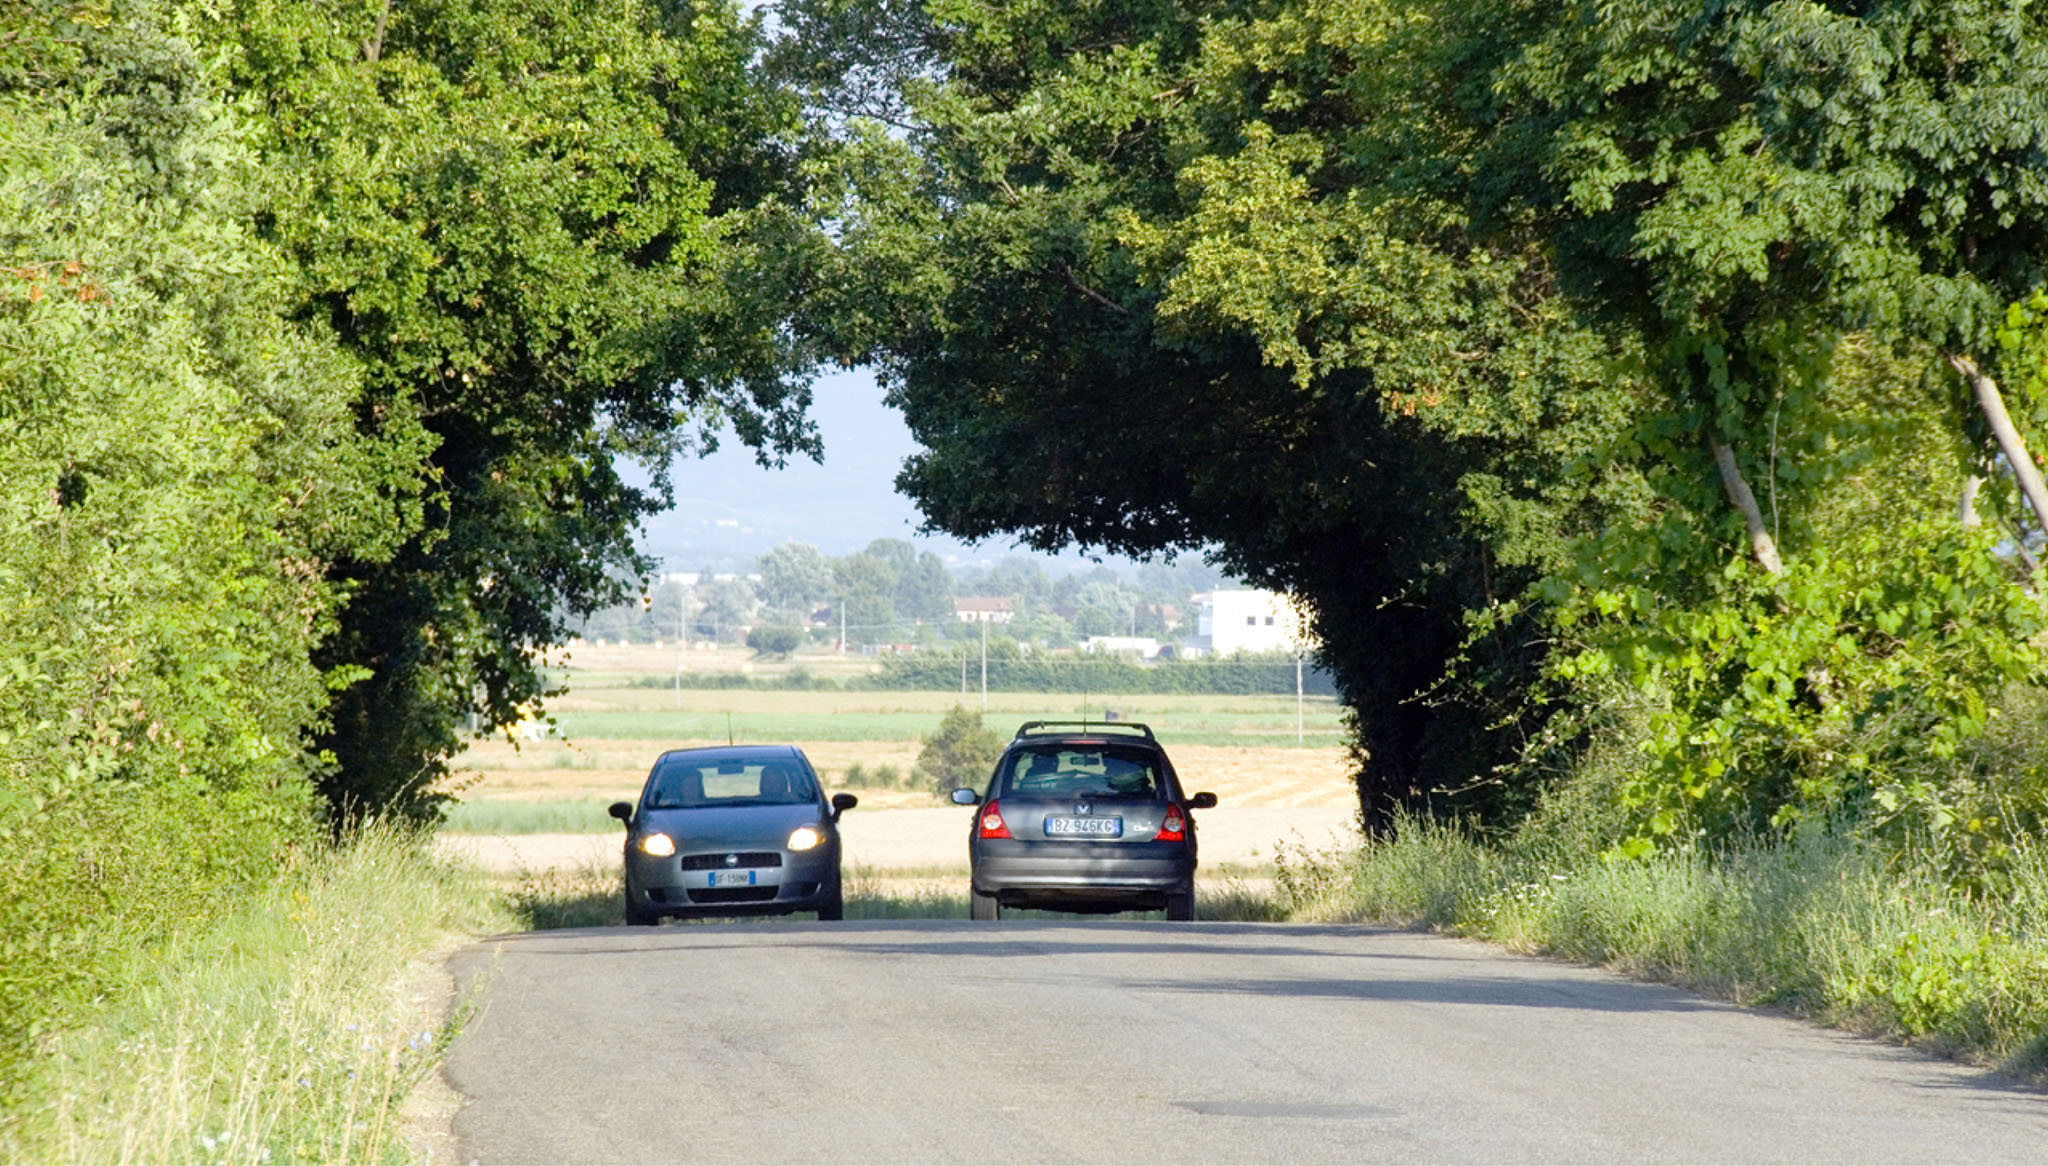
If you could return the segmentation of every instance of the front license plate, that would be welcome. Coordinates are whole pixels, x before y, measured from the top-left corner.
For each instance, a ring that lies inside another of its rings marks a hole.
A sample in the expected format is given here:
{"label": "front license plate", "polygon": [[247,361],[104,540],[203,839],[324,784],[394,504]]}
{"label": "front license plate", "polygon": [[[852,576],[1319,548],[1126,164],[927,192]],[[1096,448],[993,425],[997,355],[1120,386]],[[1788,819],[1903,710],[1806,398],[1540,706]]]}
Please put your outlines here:
{"label": "front license plate", "polygon": [[714,888],[756,885],[756,871],[750,870],[737,870],[733,871],[710,871],[710,886]]}
{"label": "front license plate", "polygon": [[1044,832],[1048,836],[1120,837],[1122,830],[1121,817],[1049,817],[1044,820]]}

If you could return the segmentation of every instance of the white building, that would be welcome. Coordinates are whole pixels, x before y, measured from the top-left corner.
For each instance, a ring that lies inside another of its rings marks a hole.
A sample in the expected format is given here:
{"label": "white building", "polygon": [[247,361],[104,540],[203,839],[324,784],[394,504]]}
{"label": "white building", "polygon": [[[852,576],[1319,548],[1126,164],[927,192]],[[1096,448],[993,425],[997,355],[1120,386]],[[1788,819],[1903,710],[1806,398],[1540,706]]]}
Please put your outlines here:
{"label": "white building", "polygon": [[956,619],[966,623],[981,623],[1008,624],[1015,618],[1008,597],[959,597],[954,600]]}
{"label": "white building", "polygon": [[1305,618],[1288,595],[1268,590],[1244,589],[1214,592],[1197,596],[1198,609],[1196,647],[1222,656],[1242,652],[1285,652],[1299,655],[1311,653],[1316,645]]}
{"label": "white building", "polygon": [[1092,653],[1133,655],[1146,659],[1156,658],[1160,653],[1162,644],[1154,637],[1112,635],[1083,637],[1078,644],[1080,652]]}

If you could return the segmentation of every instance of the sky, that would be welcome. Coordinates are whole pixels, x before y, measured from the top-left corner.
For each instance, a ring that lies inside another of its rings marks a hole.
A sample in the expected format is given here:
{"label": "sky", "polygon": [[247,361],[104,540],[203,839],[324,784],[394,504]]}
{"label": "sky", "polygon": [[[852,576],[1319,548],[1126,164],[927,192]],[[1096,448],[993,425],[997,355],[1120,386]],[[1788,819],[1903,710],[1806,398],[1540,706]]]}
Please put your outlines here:
{"label": "sky", "polygon": [[[829,371],[814,384],[812,414],[825,448],[822,464],[798,457],[780,470],[764,469],[729,430],[720,435],[720,449],[708,457],[683,459],[672,466],[677,506],[648,520],[640,542],[644,550],[663,559],[665,570],[741,570],[763,551],[786,541],[808,542],[833,557],[858,551],[877,538],[906,539],[957,567],[993,563],[1011,555],[1032,556],[1054,574],[1094,565],[1079,553],[1050,556],[1024,550],[1001,538],[973,546],[945,536],[917,534],[921,520],[914,504],[894,491],[894,479],[904,460],[919,449],[899,413],[883,403],[883,390],[867,369]],[[1101,561],[1122,573],[1134,567],[1131,560],[1105,555]]]}

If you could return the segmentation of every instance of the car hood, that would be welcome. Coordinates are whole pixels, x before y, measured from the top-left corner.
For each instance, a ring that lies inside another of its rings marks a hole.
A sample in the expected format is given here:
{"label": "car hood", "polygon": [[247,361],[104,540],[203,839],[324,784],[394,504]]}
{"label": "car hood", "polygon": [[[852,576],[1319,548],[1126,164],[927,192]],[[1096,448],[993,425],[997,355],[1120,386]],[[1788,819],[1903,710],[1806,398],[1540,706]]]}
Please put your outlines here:
{"label": "car hood", "polygon": [[652,810],[643,813],[638,827],[642,833],[662,832],[674,839],[679,851],[714,849],[782,849],[792,831],[803,825],[820,826],[829,835],[834,833],[828,810],[814,803],[800,804]]}

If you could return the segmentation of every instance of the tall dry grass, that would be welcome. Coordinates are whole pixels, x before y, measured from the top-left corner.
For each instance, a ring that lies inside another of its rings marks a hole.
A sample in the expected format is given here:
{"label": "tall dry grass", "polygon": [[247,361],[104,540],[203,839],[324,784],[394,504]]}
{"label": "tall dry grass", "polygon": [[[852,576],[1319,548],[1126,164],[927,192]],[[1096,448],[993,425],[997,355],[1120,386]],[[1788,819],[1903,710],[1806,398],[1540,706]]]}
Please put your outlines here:
{"label": "tall dry grass", "polygon": [[14,1111],[0,1123],[0,1158],[24,1162],[163,1163],[372,1162],[413,1159],[400,1136],[398,1111],[409,1090],[433,1069],[461,1019],[444,1015],[445,999],[427,954],[463,938],[513,925],[477,873],[435,862],[407,833],[372,828],[349,844],[310,854],[242,908],[117,971],[120,987],[43,1041]]}
{"label": "tall dry grass", "polygon": [[2032,848],[2011,863],[2011,886],[1995,897],[1960,889],[1927,859],[1886,851],[1845,832],[1812,831],[1793,841],[1751,841],[1716,852],[1678,851],[1635,860],[1608,860],[1541,818],[1518,837],[1491,846],[1441,822],[1403,820],[1394,838],[1348,851],[1283,853],[1277,895],[1289,919],[1395,921],[1490,940],[1518,950],[1605,965],[1629,974],[1673,982],[1746,1004],[1767,1004],[1867,1034],[1901,1040],[2038,1081],[2048,1077],[2048,855]]}

